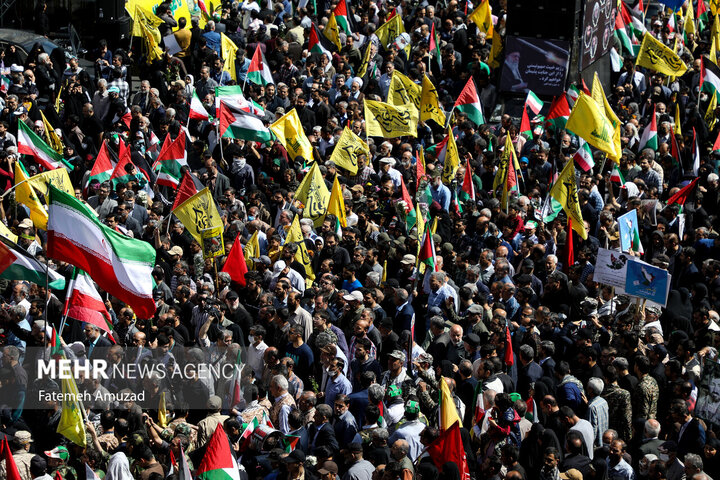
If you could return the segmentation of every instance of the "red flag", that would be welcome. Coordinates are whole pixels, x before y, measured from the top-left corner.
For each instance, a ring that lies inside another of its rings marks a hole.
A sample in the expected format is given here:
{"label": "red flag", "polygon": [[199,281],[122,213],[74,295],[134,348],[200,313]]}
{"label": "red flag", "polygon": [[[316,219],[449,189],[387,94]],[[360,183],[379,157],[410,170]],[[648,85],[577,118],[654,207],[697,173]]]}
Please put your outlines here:
{"label": "red flag", "polygon": [[428,454],[437,468],[441,471],[444,464],[448,462],[455,463],[459,468],[461,480],[470,480],[470,475],[465,450],[463,445],[458,422],[455,422],[451,427],[441,433],[426,449]]}
{"label": "red flag", "polygon": [[183,177],[177,191],[176,197],[173,206],[173,210],[179,206],[189,198],[199,192],[196,184],[190,173],[186,173]]}
{"label": "red flag", "polygon": [[246,262],[243,249],[238,235],[235,240],[227,259],[221,271],[229,274],[232,280],[242,286],[246,286],[245,274],[248,273],[247,263]]}
{"label": "red flag", "polygon": [[0,459],[5,459],[6,480],[21,480],[20,474],[14,459],[6,437],[4,437],[0,443]]}
{"label": "red flag", "polygon": [[591,96],[591,93],[586,84],[584,80],[584,79],[581,78],[582,85],[582,89],[584,93]]}
{"label": "red flag", "polygon": [[238,470],[237,462],[232,454],[229,440],[221,424],[218,424],[208,443],[202,460],[196,472],[197,477],[203,479],[219,478],[234,479],[239,480],[240,476]]}
{"label": "red flag", "polygon": [[514,363],[514,356],[512,344],[512,339],[509,328],[508,324],[506,322],[506,328],[505,333],[506,339],[506,344],[504,358],[504,363],[508,366],[512,366]]}
{"label": "red flag", "polygon": [[563,269],[565,273],[568,273],[570,268],[574,263],[574,248],[573,244],[572,223],[572,219],[568,216],[567,232],[566,247],[566,257]]}
{"label": "red flag", "polygon": [[428,51],[433,52],[437,47],[435,39],[435,24],[433,21],[431,28]]}
{"label": "red flag", "polygon": [[405,210],[406,215],[414,208],[412,199],[405,185],[403,178],[401,176],[401,200],[406,203]]}
{"label": "red flag", "polygon": [[472,171],[468,158],[466,161],[466,169],[462,187],[462,190],[468,195],[470,199],[474,201],[476,198],[473,180],[472,179]]}
{"label": "red flag", "polygon": [[674,194],[667,202],[667,206],[677,202],[678,204],[683,206],[689,196],[693,191],[697,184],[699,178],[695,178],[692,182]]}
{"label": "red flag", "polygon": [[419,154],[420,153],[416,151],[416,173],[417,185],[419,185],[421,180],[426,174],[424,165]]}
{"label": "red flag", "polygon": [[713,145],[712,152],[715,153],[720,152],[720,131]]}

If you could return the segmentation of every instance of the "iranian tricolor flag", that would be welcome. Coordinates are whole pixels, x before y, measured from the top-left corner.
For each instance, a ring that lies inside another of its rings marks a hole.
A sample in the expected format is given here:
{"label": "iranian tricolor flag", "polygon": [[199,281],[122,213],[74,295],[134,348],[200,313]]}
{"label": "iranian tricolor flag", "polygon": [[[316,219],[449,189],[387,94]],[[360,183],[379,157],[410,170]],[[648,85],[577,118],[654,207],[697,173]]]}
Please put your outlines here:
{"label": "iranian tricolor flag", "polygon": [[539,99],[535,93],[529,90],[528,93],[525,104],[535,115],[538,115],[542,108],[544,103],[543,101]]}
{"label": "iranian tricolor flag", "polygon": [[640,142],[640,150],[647,148],[650,148],[656,151],[658,147],[657,122],[656,124],[656,108],[654,105],[652,115],[650,123],[646,126],[641,137]]}
{"label": "iranian tricolor flag", "polygon": [[63,166],[72,172],[73,166],[64,160],[62,156],[51,147],[29,127],[23,121],[18,121],[18,133],[17,140],[19,153],[32,156],[38,164],[46,170],[53,170]]}
{"label": "iranian tricolor flag", "polygon": [[187,165],[186,136],[185,130],[181,129],[179,134],[174,141],[170,141],[170,134],[166,136],[163,146],[153,167],[157,172],[157,184],[167,186],[174,189],[178,187],[182,177],[182,167]]}
{"label": "iranian tricolor flag", "polygon": [[329,40],[324,35],[320,34],[316,25],[312,22],[309,39],[308,50],[310,53],[325,54],[332,60],[332,49],[335,48]]}
{"label": "iranian tricolor flag", "polygon": [[67,315],[76,320],[92,324],[104,331],[108,332],[110,339],[112,330],[112,321],[102,298],[98,292],[92,279],[85,272],[76,269],[76,276],[72,284],[72,292],[69,298]]}
{"label": "iranian tricolor flag", "polygon": [[352,35],[352,22],[346,0],[340,0],[335,8],[333,12],[336,18],[339,27],[348,35]]}
{"label": "iranian tricolor flag", "polygon": [[565,128],[565,126],[569,118],[570,112],[570,108],[565,94],[555,97],[551,105],[545,123],[546,131],[554,133],[558,133]]}
{"label": "iranian tricolor flag", "polygon": [[424,239],[419,253],[418,258],[419,263],[423,263],[431,269],[431,271],[437,271],[437,264],[434,243],[432,237],[431,228],[426,228]]}
{"label": "iranian tricolor flag", "polygon": [[198,94],[193,90],[192,100],[191,98],[189,117],[191,119],[201,120],[208,121],[210,117],[208,112],[197,95]]}
{"label": "iranian tricolor flag", "polygon": [[261,49],[259,43],[258,43],[250,63],[247,74],[247,80],[259,85],[275,84],[272,74]]}
{"label": "iranian tricolor flag", "polygon": [[54,289],[61,289],[65,288],[65,278],[58,274],[53,270],[47,270],[47,267],[39,262],[23,248],[4,236],[0,235],[0,278],[8,280],[25,280],[40,285],[45,285],[47,271],[49,286]]}
{"label": "iranian tricolor flag", "polygon": [[240,475],[237,462],[231,452],[228,438],[221,424],[218,424],[208,444],[202,460],[196,472],[196,477],[200,480],[240,480]]}
{"label": "iranian tricolor flag", "polygon": [[84,187],[86,194],[88,188],[93,181],[96,180],[101,184],[109,180],[110,179],[115,168],[115,163],[112,159],[107,146],[107,141],[104,140],[92,168],[86,184]]}
{"label": "iranian tricolor flag", "polygon": [[151,318],[156,310],[152,294],[153,284],[151,273],[155,263],[156,251],[148,242],[127,237],[101,223],[92,210],[72,196],[50,185],[49,190],[49,218],[47,232],[47,251],[50,258],[66,262],[86,272],[93,278],[97,279],[98,285],[104,290],[132,307],[138,318],[144,319]]}
{"label": "iranian tricolor flag", "polygon": [[244,111],[237,107],[221,101],[218,116],[219,122],[219,132],[222,137],[250,140],[265,143],[272,141],[274,137],[271,131],[266,127],[261,119]]}
{"label": "iranian tricolor flag", "polygon": [[701,89],[711,94],[715,94],[716,96],[720,96],[720,68],[711,60],[702,55],[701,60],[700,81]]}
{"label": "iranian tricolor flag", "polygon": [[[229,407],[232,408],[239,404],[242,399],[241,375],[242,369],[241,352],[238,351],[234,367],[234,371],[231,383],[232,387],[230,389]],[[238,250],[242,250],[239,240],[237,238],[233,248],[237,245]],[[247,273],[247,266],[245,266],[245,270]]]}
{"label": "iranian tricolor flag", "polygon": [[467,115],[469,119],[477,125],[481,125],[485,123],[481,105],[475,84],[473,79],[471,76],[455,103],[454,108],[459,111]]}
{"label": "iranian tricolor flag", "polygon": [[611,173],[610,180],[611,182],[618,183],[621,187],[625,185],[625,180],[622,174],[619,169],[618,165],[615,164]]}
{"label": "iranian tricolor flag", "polygon": [[579,147],[573,157],[582,170],[586,172],[591,170],[595,165],[592,153],[589,144],[582,139],[583,138],[578,137]]}

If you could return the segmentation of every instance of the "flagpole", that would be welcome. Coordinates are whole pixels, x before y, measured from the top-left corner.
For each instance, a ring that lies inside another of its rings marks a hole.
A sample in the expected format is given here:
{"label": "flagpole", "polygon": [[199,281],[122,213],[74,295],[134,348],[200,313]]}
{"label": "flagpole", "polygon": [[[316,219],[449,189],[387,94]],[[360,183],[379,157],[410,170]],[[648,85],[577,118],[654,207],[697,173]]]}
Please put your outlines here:
{"label": "flagpole", "polygon": [[58,336],[61,336],[68,316],[69,304],[70,298],[72,294],[74,287],[76,276],[76,267],[73,267],[73,272],[67,289],[65,302],[63,310],[63,316],[59,327]]}
{"label": "flagpole", "polygon": [[48,313],[48,309],[50,297],[49,278],[49,260],[50,259],[46,258],[46,267],[45,284],[46,296],[44,316],[43,355],[43,359],[46,360],[47,350],[48,334],[47,336]]}

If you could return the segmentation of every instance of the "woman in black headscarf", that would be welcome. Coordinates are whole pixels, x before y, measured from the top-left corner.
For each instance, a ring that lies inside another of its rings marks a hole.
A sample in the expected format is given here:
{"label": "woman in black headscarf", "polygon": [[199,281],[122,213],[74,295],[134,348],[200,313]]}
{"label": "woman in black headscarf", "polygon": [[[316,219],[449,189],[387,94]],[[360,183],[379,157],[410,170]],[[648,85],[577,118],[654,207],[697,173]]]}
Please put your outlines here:
{"label": "woman in black headscarf", "polygon": [[458,467],[456,463],[452,462],[446,462],[442,468],[442,472],[443,480],[460,480],[460,472]]}
{"label": "woman in black headscarf", "polygon": [[520,448],[519,462],[527,471],[529,478],[537,478],[544,464],[543,459],[543,455],[546,448],[551,447],[556,448],[562,457],[563,449],[556,435],[551,429],[547,429],[538,423],[535,423],[523,441]]}

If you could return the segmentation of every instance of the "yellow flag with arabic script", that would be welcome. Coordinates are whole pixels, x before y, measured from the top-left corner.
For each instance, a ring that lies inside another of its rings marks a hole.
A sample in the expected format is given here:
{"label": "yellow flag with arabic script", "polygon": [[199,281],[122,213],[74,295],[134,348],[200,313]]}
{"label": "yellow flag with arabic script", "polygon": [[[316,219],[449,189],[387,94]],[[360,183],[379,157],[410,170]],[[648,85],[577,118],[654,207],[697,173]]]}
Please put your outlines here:
{"label": "yellow flag with arabic script", "polygon": [[57,152],[62,155],[64,149],[62,141],[52,126],[47,119],[43,111],[40,109],[41,118],[43,122],[45,134],[46,143]]}
{"label": "yellow flag with arabic script", "polygon": [[18,236],[13,233],[8,228],[1,220],[0,223],[0,236],[2,236],[9,239],[14,242],[17,243],[18,239]]}
{"label": "yellow flag with arabic script", "polygon": [[[400,15],[395,15],[375,31],[375,33],[383,47],[387,47],[389,43],[393,43],[400,34],[405,33],[405,29]],[[407,45],[404,50],[406,53],[408,58],[410,58],[411,45]]]}
{"label": "yellow flag with arabic script", "polygon": [[[160,41],[160,34],[157,27],[163,23],[163,20],[158,17],[151,11],[144,7],[139,5],[135,5],[134,14],[132,33],[132,36],[137,37],[143,37],[143,30],[140,24],[144,24],[146,28],[153,32],[153,36],[158,44]],[[154,30],[157,30],[157,35],[155,36]]]}
{"label": "yellow flag with arabic script", "polygon": [[410,105],[415,108],[415,112],[419,111],[421,100],[422,87],[400,72],[396,70],[393,73],[388,91],[387,103],[394,106]]}
{"label": "yellow flag with arabic script", "polygon": [[[307,249],[299,222],[299,216],[296,215],[293,220],[289,229],[288,229],[285,241],[285,245],[292,243],[294,243],[299,247],[295,255],[295,259],[303,265],[306,273],[306,287],[308,288],[312,286],[312,284],[316,277],[312,267],[310,256]],[[316,163],[313,168],[317,167]]]}
{"label": "yellow flag with arabic script", "polygon": [[298,188],[295,195],[296,199],[304,204],[303,217],[312,219],[315,226],[318,227],[322,224],[327,210],[330,194],[318,166],[317,162],[315,162],[308,173],[303,179]]}
{"label": "yellow flag with arabic script", "polygon": [[177,216],[186,228],[189,234],[201,245],[203,244],[202,237],[202,231],[211,228],[224,228],[223,222],[209,188],[206,188],[189,198],[174,210],[172,213]]}
{"label": "yellow flag with arabic script", "polygon": [[687,66],[673,50],[662,43],[646,32],[643,38],[640,50],[637,56],[636,65],[645,67],[663,74],[671,76],[682,76],[687,70]]}
{"label": "yellow flag with arabic script", "polygon": [[292,109],[275,122],[269,127],[289,153],[292,161],[299,157],[309,164],[313,161],[313,151],[312,146],[304,131],[296,110]]}
{"label": "yellow flag with arabic script", "polygon": [[258,236],[258,231],[256,230],[245,245],[243,252],[245,259],[247,265],[249,270],[255,270],[255,265],[254,258],[260,258],[260,250]]}
{"label": "yellow flag with arabic script", "polygon": [[237,81],[236,62],[235,64],[236,55],[238,48],[232,40],[223,33],[221,33],[221,52],[224,63],[223,66],[223,71],[228,72],[233,80]]}
{"label": "yellow flag with arabic script", "polygon": [[572,227],[583,239],[587,239],[587,232],[586,232],[578,198],[578,191],[576,181],[574,161],[567,161],[567,163],[558,177],[550,191],[550,195],[563,206],[564,211],[572,220]]}
{"label": "yellow flag with arabic script", "polygon": [[482,3],[467,17],[475,23],[480,31],[486,33],[486,39],[493,39],[494,29],[492,19],[492,11],[489,0],[482,0]]}
{"label": "yellow flag with arabic script", "polygon": [[409,106],[395,106],[382,102],[365,99],[364,104],[366,127],[366,133],[368,137],[376,136],[374,137],[392,138],[403,136],[417,137],[417,117],[414,117]]}
{"label": "yellow flag with arabic script", "polygon": [[349,128],[345,127],[331,154],[330,161],[334,162],[337,166],[343,168],[353,175],[356,175],[358,170],[358,155],[365,154],[367,158],[370,158],[370,153],[369,146]]}
{"label": "yellow flag with arabic script", "polygon": [[28,207],[30,211],[30,217],[35,227],[47,230],[48,215],[47,211],[40,201],[35,191],[29,182],[29,178],[23,168],[21,167],[20,162],[15,162],[15,197],[16,201]]}
{"label": "yellow flag with arabic script", "polygon": [[79,393],[74,379],[70,375],[69,378],[64,378],[61,380],[62,386],[62,410],[56,432],[64,436],[74,443],[82,447],[86,447],[86,431],[80,404],[82,397]]}
{"label": "yellow flag with arabic script", "polygon": [[446,116],[444,110],[440,107],[439,98],[435,87],[427,75],[423,75],[420,106],[420,121],[434,120],[439,125],[444,126],[446,121]]}
{"label": "yellow flag with arabic script", "polygon": [[337,47],[338,51],[342,49],[340,41],[338,24],[336,18],[335,14],[333,13],[330,18],[322,33],[329,40]]}
{"label": "yellow flag with arabic script", "polygon": [[168,413],[166,405],[165,391],[163,391],[160,396],[158,408],[158,424],[164,429],[167,425]]}
{"label": "yellow flag with arabic script", "polygon": [[49,189],[48,185],[52,183],[54,187],[64,191],[70,195],[74,196],[74,188],[68,174],[66,169],[61,167],[56,169],[47,171],[36,175],[28,179],[28,183],[39,193],[45,196],[49,194]]}
{"label": "yellow flag with arabic script", "polygon": [[334,182],[332,188],[326,214],[332,214],[336,216],[341,227],[347,228],[347,222],[345,208],[345,204],[341,187],[337,176],[335,176]]}
{"label": "yellow flag with arabic script", "polygon": [[613,134],[613,143],[615,151],[618,155],[616,156],[608,154],[608,157],[617,163],[619,163],[620,155],[622,151],[621,136],[621,122],[611,107],[606,97],[598,76],[597,72],[595,72],[592,85],[591,95],[598,105],[603,111],[606,117],[612,124],[614,129]]}
{"label": "yellow flag with arabic script", "polygon": [[447,132],[447,140],[446,151],[442,175],[442,180],[446,185],[450,185],[455,177],[460,164],[459,159],[459,154],[452,129],[448,127]]}
{"label": "yellow flag with arabic script", "polygon": [[587,94],[581,93],[577,100],[566,124],[566,129],[571,131],[586,140],[589,144],[606,153],[612,158],[619,158],[619,154],[616,150],[614,138],[615,134],[615,129],[612,123],[604,114],[596,102]]}

